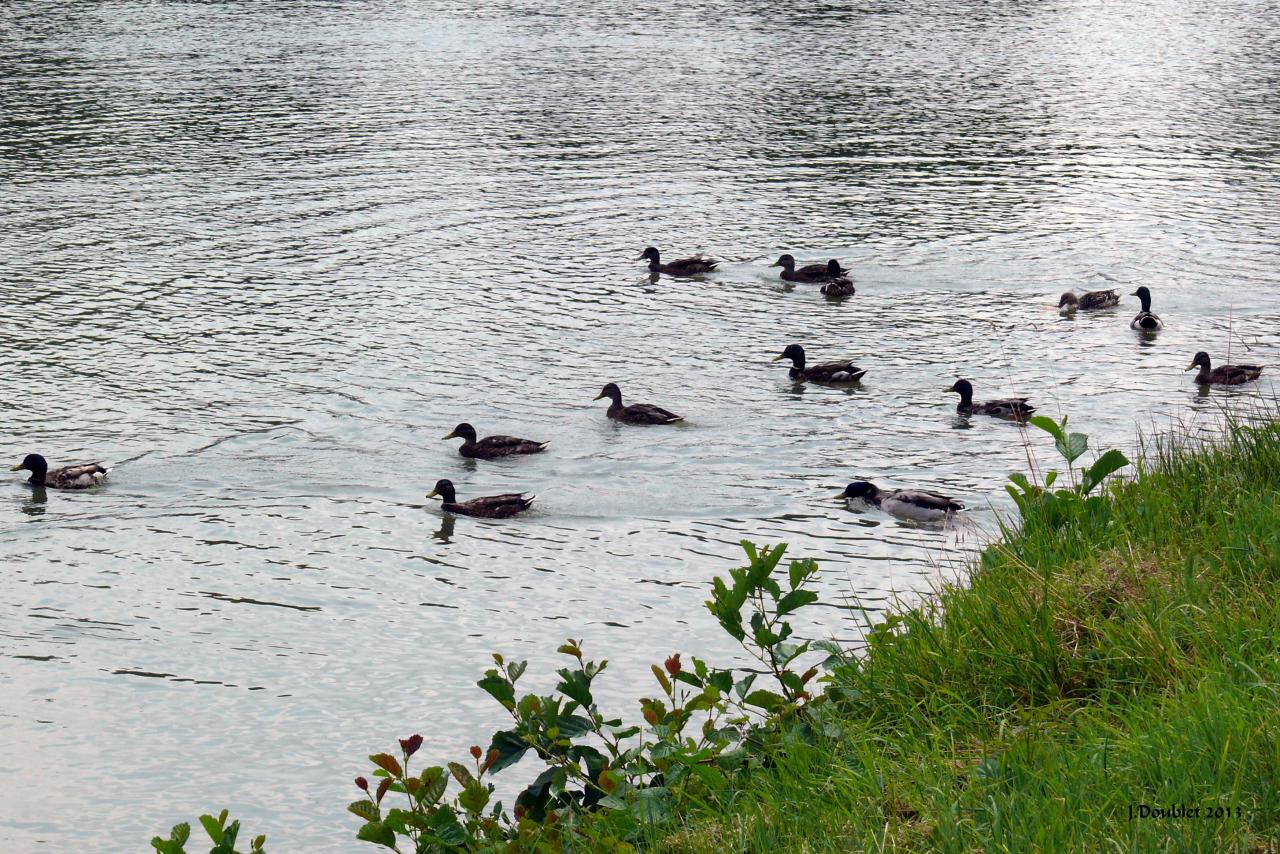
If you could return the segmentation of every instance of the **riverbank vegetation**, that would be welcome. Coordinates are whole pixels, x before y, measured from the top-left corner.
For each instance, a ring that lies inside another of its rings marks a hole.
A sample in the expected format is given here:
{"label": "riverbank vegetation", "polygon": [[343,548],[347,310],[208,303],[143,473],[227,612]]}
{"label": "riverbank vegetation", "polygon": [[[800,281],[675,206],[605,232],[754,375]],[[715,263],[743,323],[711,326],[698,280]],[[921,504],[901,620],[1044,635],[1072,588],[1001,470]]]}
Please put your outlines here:
{"label": "riverbank vegetation", "polygon": [[[808,587],[817,566],[806,560],[783,561],[783,547],[747,548],[747,564],[715,582],[707,608],[758,663],[751,671],[717,668],[693,655],[673,655],[653,668],[654,688],[634,724],[598,708],[591,687],[606,669],[571,640],[555,693],[520,693],[524,665],[498,656],[478,684],[511,714],[512,724],[462,761],[411,771],[421,738],[405,738],[394,753],[376,754],[350,811],[360,818],[359,838],[398,851],[496,850],[695,852],[901,850],[974,851],[1216,850],[1275,854],[1280,825],[1280,430],[1275,421],[1234,422],[1215,445],[1162,439],[1118,479],[1128,460],[1112,450],[1077,469],[1088,440],[1045,418],[1034,425],[1051,433],[1067,465],[1060,474],[1012,478],[1009,487],[1022,518],[982,553],[968,578],[870,628],[862,651],[796,641],[788,618],[817,597]],[[491,776],[507,768],[521,773],[535,763],[531,782],[511,805],[495,803]]]}

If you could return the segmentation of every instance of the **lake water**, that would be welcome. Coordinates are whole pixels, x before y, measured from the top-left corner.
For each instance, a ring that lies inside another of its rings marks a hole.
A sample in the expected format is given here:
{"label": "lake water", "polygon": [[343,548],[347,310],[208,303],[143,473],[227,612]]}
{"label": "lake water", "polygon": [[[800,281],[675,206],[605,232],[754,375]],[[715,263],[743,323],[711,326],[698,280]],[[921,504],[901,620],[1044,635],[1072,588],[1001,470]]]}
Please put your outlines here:
{"label": "lake water", "polygon": [[[175,821],[227,806],[277,851],[351,852],[356,819],[343,813],[365,756],[421,731],[431,760],[454,759],[503,721],[474,683],[493,649],[532,660],[528,682],[545,690],[556,643],[572,635],[615,666],[602,683],[611,704],[632,717],[651,663],[677,650],[725,661],[732,652],[702,605],[710,578],[736,564],[744,536],[822,559],[825,602],[804,624],[808,635],[857,640],[856,602],[876,612],[951,575],[1003,507],[1002,480],[1028,463],[1018,427],[989,419],[959,420],[944,386],[967,376],[982,397],[1021,393],[1106,446],[1131,447],[1138,430],[1196,418],[1234,397],[1275,394],[1274,381],[1202,396],[1182,370],[1196,350],[1277,365],[1280,325],[1280,11],[1264,2],[734,4],[347,2],[8,2],[0,28],[0,388],[7,464],[38,450],[55,464],[101,458],[117,466],[105,490],[37,496],[12,473],[0,488],[0,847],[7,852],[136,850]],[[948,491],[975,508],[958,531],[917,527],[830,500],[848,480]],[[1066,288],[1150,286],[1167,331],[1147,341],[1127,329],[1138,304],[1066,320],[1049,308]],[[516,489],[538,493],[534,511],[515,521],[450,520],[423,494],[444,476],[466,497]],[[458,423],[553,442],[546,455],[496,463],[470,463],[439,438]],[[783,288],[770,264],[784,250],[808,262],[837,256],[855,268],[858,296],[829,305],[812,285]],[[795,388],[772,357],[796,341],[815,359],[854,357],[870,371],[859,389]],[[619,427],[591,400],[606,381],[688,417],[674,430]],[[635,255],[650,243],[671,257],[703,250],[724,261],[706,280],[650,280]]]}

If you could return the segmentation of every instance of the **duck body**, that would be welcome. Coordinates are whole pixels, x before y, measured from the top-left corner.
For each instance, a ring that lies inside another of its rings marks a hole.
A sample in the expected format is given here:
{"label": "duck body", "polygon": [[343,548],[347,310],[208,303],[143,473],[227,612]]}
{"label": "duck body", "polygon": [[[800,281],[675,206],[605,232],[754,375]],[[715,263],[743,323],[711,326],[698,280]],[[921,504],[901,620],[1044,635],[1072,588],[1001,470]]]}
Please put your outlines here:
{"label": "duck body", "polygon": [[1263,370],[1262,366],[1243,364],[1239,365],[1224,365],[1212,369],[1210,358],[1206,352],[1202,351],[1196,353],[1191,363],[1186,370],[1200,367],[1194,381],[1201,385],[1237,385],[1253,381],[1258,379]]}
{"label": "duck body", "polygon": [[882,490],[868,481],[854,481],[837,498],[845,501],[859,499],[899,517],[920,521],[941,521],[964,509],[964,504],[947,496],[924,490]]}
{"label": "duck body", "polygon": [[458,452],[465,457],[479,459],[493,459],[516,455],[525,455],[539,453],[545,449],[548,443],[502,435],[489,436],[478,440],[475,429],[469,424],[464,422],[455,427],[444,439],[463,438],[463,443]]}
{"label": "duck body", "polygon": [[1015,421],[1024,421],[1035,412],[1035,408],[1028,403],[1028,398],[1018,397],[976,402],[972,400],[973,392],[972,385],[966,380],[959,380],[946,391],[959,394],[961,398],[956,411],[962,414],[980,414]]}
{"label": "duck body", "polygon": [[1121,296],[1113,289],[1098,291],[1090,291],[1078,296],[1072,292],[1066,292],[1061,296],[1058,307],[1061,311],[1068,312],[1076,310],[1090,311],[1113,307],[1119,304]]}
{"label": "duck body", "polygon": [[854,365],[852,361],[840,361],[808,366],[803,348],[797,344],[791,344],[773,361],[787,359],[793,363],[789,371],[790,378],[798,382],[808,381],[830,383],[856,383],[865,375],[866,370]]}
{"label": "duck body", "polygon": [[853,283],[850,279],[843,277],[838,277],[832,279],[821,286],[821,293],[830,299],[842,299],[853,295],[857,292]]}
{"label": "duck body", "polygon": [[642,403],[623,405],[620,388],[614,383],[607,383],[595,400],[608,397],[611,402],[606,415],[611,419],[631,424],[650,425],[664,425],[682,421],[683,417],[656,405]]}
{"label": "duck body", "polygon": [[1141,309],[1131,322],[1131,329],[1146,332],[1158,331],[1163,328],[1163,323],[1159,317],[1151,311],[1151,294],[1147,287],[1143,286],[1136,289],[1130,296],[1137,296],[1141,302]]}
{"label": "duck body", "polygon": [[653,247],[648,247],[639,255],[640,259],[648,259],[648,270],[653,273],[662,273],[675,276],[690,276],[713,271],[719,263],[700,254],[665,263],[661,262],[659,251]]}
{"label": "duck body", "polygon": [[446,512],[482,518],[508,518],[526,510],[530,507],[535,497],[524,493],[516,493],[482,497],[463,502],[457,501],[455,488],[451,481],[442,479],[438,481],[432,491],[427,494],[428,498],[440,496],[442,500],[442,507]]}
{"label": "duck body", "polygon": [[12,471],[26,470],[32,472],[27,482],[35,486],[66,490],[81,490],[95,487],[102,484],[110,470],[99,463],[78,464],[50,470],[44,457],[38,454],[28,454],[21,463],[12,467]]}
{"label": "duck body", "polygon": [[810,283],[824,282],[843,277],[849,273],[848,269],[842,268],[836,259],[831,259],[826,264],[816,263],[797,268],[795,258],[790,254],[782,254],[772,267],[782,267],[780,277],[786,281]]}

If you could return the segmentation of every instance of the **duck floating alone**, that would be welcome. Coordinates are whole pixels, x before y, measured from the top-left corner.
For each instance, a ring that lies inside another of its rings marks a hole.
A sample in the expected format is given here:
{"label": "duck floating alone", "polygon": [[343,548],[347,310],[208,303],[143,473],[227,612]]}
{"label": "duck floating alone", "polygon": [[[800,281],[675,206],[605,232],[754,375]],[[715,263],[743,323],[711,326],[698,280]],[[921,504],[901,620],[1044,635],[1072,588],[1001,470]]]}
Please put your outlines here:
{"label": "duck floating alone", "polygon": [[1131,322],[1131,329],[1148,332],[1158,331],[1163,328],[1163,321],[1150,310],[1152,301],[1149,289],[1144,286],[1140,286],[1131,295],[1139,298],[1141,302],[1141,309]]}
{"label": "duck floating alone", "polygon": [[808,381],[835,383],[856,383],[865,375],[866,370],[858,367],[851,361],[839,361],[810,366],[806,366],[806,355],[803,347],[797,344],[792,344],[787,346],[781,354],[775,357],[773,361],[786,359],[792,361],[792,366],[789,370],[789,377],[797,382]]}
{"label": "duck floating alone", "polygon": [[1057,307],[1062,311],[1069,312],[1077,309],[1089,311],[1113,307],[1119,304],[1121,298],[1115,289],[1095,291],[1087,292],[1078,296],[1072,292],[1063,293]]}
{"label": "duck floating alone", "polygon": [[811,283],[824,282],[843,277],[849,273],[848,269],[842,268],[836,259],[829,260],[826,264],[816,263],[797,268],[795,258],[790,254],[783,254],[770,267],[782,267],[780,275],[782,279],[787,281]]}
{"label": "duck floating alone", "polygon": [[897,516],[920,521],[937,521],[945,519],[964,509],[964,504],[947,496],[923,490],[882,490],[872,483],[865,481],[856,481],[851,483],[837,496],[838,500],[860,499],[871,505]]}
{"label": "duck floating alone", "polygon": [[608,398],[612,401],[606,413],[609,418],[627,423],[647,425],[662,425],[682,421],[683,417],[663,408],[651,404],[639,403],[623,406],[622,395],[618,385],[612,382],[605,385],[595,400]]}
{"label": "duck floating alone", "polygon": [[956,411],[962,414],[981,414],[1008,420],[1023,421],[1036,411],[1034,407],[1028,404],[1028,398],[1023,397],[992,400],[977,403],[973,402],[973,387],[969,381],[962,379],[957,381],[945,391],[959,394],[961,398]]}
{"label": "duck floating alone", "polygon": [[28,454],[20,463],[12,467],[11,471],[26,470],[32,472],[27,482],[35,486],[42,486],[55,489],[76,490],[86,489],[101,485],[110,470],[99,463],[92,463],[73,465],[51,470],[45,458],[39,454]]}
{"label": "duck floating alone", "polygon": [[1194,379],[1196,383],[1202,385],[1237,385],[1257,380],[1263,370],[1262,366],[1242,364],[1238,365],[1223,365],[1211,370],[1210,356],[1205,352],[1201,351],[1195,354],[1191,363],[1185,370],[1191,370],[1199,366],[1199,371]]}
{"label": "duck floating alone", "polygon": [[700,254],[676,260],[665,264],[661,262],[659,250],[651,246],[644,249],[638,259],[648,259],[648,270],[653,273],[663,273],[675,276],[690,276],[713,271],[719,262]]}
{"label": "duck floating alone", "polygon": [[458,450],[463,457],[482,459],[492,459],[515,455],[528,455],[542,452],[549,443],[502,435],[490,436],[477,440],[477,434],[473,426],[465,422],[459,424],[442,439],[463,438],[463,443]]}
{"label": "duck floating alone", "polygon": [[476,498],[465,502],[457,502],[454,484],[449,480],[440,479],[426,497],[431,498],[439,496],[442,500],[443,509],[448,513],[484,518],[508,518],[528,509],[534,500],[534,496],[523,493],[506,494]]}

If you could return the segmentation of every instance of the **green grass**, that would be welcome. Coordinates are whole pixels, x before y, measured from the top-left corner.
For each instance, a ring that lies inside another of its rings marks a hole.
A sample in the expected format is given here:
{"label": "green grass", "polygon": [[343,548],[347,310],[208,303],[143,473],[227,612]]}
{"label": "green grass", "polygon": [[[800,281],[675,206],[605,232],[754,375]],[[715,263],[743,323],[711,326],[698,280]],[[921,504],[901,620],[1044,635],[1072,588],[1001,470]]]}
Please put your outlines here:
{"label": "green grass", "polygon": [[[1135,478],[1111,486],[1101,511],[1058,531],[1034,517],[987,549],[966,584],[946,587],[858,658],[850,657],[833,675],[825,736],[817,745],[796,744],[714,803],[686,806],[677,824],[655,831],[644,847],[669,852],[776,851],[1111,852],[1228,851],[1276,853],[1280,817],[1280,425],[1234,426],[1219,446],[1188,448],[1166,443],[1152,450]],[[1199,818],[1129,818],[1141,805],[1200,807]],[[1207,817],[1211,808],[1230,808],[1230,816]]]}

